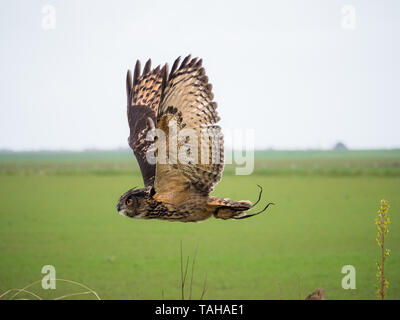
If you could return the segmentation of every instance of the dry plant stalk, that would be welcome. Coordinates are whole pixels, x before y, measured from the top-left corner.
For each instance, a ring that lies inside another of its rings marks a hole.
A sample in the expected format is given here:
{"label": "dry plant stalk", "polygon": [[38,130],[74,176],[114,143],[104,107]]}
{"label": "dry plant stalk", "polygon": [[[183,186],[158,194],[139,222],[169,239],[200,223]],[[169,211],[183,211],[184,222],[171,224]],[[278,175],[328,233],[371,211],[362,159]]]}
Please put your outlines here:
{"label": "dry plant stalk", "polygon": [[[187,257],[186,262],[185,269],[183,269],[183,256],[182,241],[180,241],[180,260],[181,264],[180,268],[181,274],[181,299],[185,301],[185,287],[186,281],[189,262],[189,256]],[[192,297],[193,279],[195,267],[195,264],[198,248],[197,246],[195,252],[192,262],[191,275],[189,291],[189,299],[190,301]],[[206,273],[200,300],[202,300],[204,296],[206,291],[207,275]]]}
{"label": "dry plant stalk", "polygon": [[317,288],[317,289],[306,297],[305,300],[325,300],[324,288]]}
{"label": "dry plant stalk", "polygon": [[378,215],[375,219],[375,223],[378,231],[376,239],[377,243],[380,248],[381,256],[381,261],[376,261],[377,269],[376,277],[377,279],[377,289],[376,294],[379,299],[384,300],[389,283],[384,274],[385,268],[385,260],[390,254],[390,250],[385,248],[385,237],[389,233],[388,226],[390,223],[390,219],[388,216],[389,203],[385,200],[381,200],[381,205],[378,211]]}

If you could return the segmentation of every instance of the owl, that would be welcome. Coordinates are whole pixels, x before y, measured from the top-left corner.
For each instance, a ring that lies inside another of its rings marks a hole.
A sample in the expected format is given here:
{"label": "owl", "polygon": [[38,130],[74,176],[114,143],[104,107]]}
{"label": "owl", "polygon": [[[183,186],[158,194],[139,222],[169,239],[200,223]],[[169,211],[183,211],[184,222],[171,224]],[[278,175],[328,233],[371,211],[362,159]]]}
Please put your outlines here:
{"label": "owl", "polygon": [[150,58],[146,63],[142,72],[140,61],[137,61],[133,74],[128,70],[126,82],[127,98],[127,114],[130,131],[128,142],[138,162],[143,178],[144,188],[127,190],[120,198],[117,204],[117,209],[120,214],[131,218],[152,219],[186,222],[195,222],[204,220],[213,216],[220,219],[242,219],[256,215],[266,210],[271,203],[269,203],[259,212],[248,214],[247,211],[251,209],[260,201],[262,192],[261,186],[257,202],[252,205],[250,201],[235,201],[210,195],[216,185],[221,179],[224,166],[223,157],[224,153],[223,136],[217,123],[220,119],[216,111],[217,105],[213,100],[212,86],[209,82],[202,64],[202,59],[193,58],[189,55],[180,62],[180,56],[174,63],[169,73],[167,64],[152,69]]}

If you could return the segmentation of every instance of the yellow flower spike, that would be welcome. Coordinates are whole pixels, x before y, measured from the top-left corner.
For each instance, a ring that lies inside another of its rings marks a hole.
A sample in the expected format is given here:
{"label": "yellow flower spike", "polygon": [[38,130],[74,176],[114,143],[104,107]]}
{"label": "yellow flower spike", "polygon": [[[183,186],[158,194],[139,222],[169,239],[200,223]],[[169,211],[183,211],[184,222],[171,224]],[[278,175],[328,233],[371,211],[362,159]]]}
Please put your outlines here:
{"label": "yellow flower spike", "polygon": [[383,300],[386,294],[386,290],[389,286],[389,281],[385,277],[383,270],[384,270],[385,259],[390,255],[390,249],[384,249],[385,237],[389,232],[388,226],[391,222],[388,216],[388,210],[390,206],[386,200],[382,199],[380,202],[380,207],[378,211],[377,210],[378,215],[375,219],[375,224],[378,230],[376,240],[377,243],[380,248],[381,256],[381,262],[378,261],[376,262],[377,270],[376,276],[377,280],[377,289],[376,293],[378,297]]}

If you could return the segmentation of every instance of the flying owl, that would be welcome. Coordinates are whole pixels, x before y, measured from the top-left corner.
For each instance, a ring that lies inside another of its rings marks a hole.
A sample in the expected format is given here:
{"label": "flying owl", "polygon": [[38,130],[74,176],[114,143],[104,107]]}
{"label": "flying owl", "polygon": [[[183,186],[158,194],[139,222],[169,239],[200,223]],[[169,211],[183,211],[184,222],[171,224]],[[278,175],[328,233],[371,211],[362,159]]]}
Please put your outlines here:
{"label": "flying owl", "polygon": [[[126,82],[127,98],[127,112],[130,134],[128,141],[138,161],[145,187],[141,189],[134,188],[121,195],[116,208],[120,214],[131,218],[158,219],[173,221],[190,222],[201,221],[212,217],[223,219],[241,219],[256,215],[266,210],[271,203],[259,212],[251,214],[245,213],[258,203],[261,198],[262,190],[261,186],[257,202],[252,205],[250,201],[234,201],[209,195],[221,178],[224,166],[223,159],[224,150],[221,129],[217,124],[220,119],[216,111],[217,105],[213,100],[212,85],[208,83],[208,78],[202,65],[202,61],[189,55],[180,64],[180,57],[175,61],[169,73],[167,63],[162,67],[151,68],[150,58],[141,73],[140,61],[137,61],[133,76],[128,69]],[[160,162],[161,156],[167,155],[168,159]]]}

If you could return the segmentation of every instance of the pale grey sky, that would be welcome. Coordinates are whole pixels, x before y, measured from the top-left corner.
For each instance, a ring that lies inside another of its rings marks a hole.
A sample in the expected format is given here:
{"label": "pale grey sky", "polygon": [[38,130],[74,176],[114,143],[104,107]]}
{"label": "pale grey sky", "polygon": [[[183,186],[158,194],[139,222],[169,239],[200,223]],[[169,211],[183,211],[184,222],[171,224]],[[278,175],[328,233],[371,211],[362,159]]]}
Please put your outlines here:
{"label": "pale grey sky", "polygon": [[[172,63],[177,56],[191,54],[202,58],[214,92],[223,129],[253,128],[256,133],[256,148],[329,148],[339,139],[352,148],[379,148],[400,147],[400,45],[400,1],[379,0],[363,1],[316,0],[236,1],[139,1],[9,0],[0,2],[0,111],[0,148],[19,150],[105,148],[127,147],[128,126],[126,116],[125,76],[127,68],[133,68],[136,60],[152,58],[153,64]],[[56,16],[55,29],[47,30],[42,29],[43,9],[47,5],[54,5]],[[342,24],[344,5],[354,5],[356,16],[355,29],[343,29]]]}

